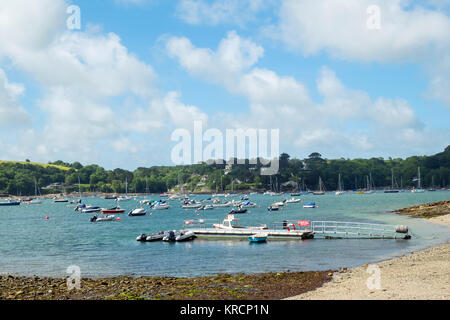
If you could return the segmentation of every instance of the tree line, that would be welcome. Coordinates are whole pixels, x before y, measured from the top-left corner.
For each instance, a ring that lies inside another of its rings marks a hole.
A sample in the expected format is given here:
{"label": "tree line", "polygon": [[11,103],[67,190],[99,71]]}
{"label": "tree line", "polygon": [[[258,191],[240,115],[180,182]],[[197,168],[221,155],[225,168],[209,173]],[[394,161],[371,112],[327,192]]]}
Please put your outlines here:
{"label": "tree line", "polygon": [[[430,156],[414,156],[403,159],[381,158],[359,159],[326,159],[316,152],[311,153],[308,158],[302,159],[291,158],[286,152],[279,156],[279,172],[273,176],[261,175],[262,162],[245,160],[240,164],[235,160],[232,165],[211,162],[180,166],[155,166],[147,168],[140,167],[133,171],[121,169],[107,170],[96,164],[82,166],[80,162],[68,163],[62,161],[48,162],[54,166],[46,166],[30,163],[0,162],[0,193],[12,195],[35,195],[35,182],[41,194],[67,192],[87,192],[126,193],[126,188],[129,193],[160,193],[172,190],[189,192],[204,191],[216,192],[246,190],[269,190],[280,191],[301,188],[312,190],[318,189],[319,176],[322,180],[326,190],[337,190],[339,174],[345,190],[365,188],[370,177],[372,186],[378,189],[390,188],[393,172],[395,187],[411,188],[417,185],[418,166],[421,171],[422,187],[448,188],[450,184],[450,145],[443,152]],[[60,183],[64,186],[47,189],[43,188],[54,183]]]}

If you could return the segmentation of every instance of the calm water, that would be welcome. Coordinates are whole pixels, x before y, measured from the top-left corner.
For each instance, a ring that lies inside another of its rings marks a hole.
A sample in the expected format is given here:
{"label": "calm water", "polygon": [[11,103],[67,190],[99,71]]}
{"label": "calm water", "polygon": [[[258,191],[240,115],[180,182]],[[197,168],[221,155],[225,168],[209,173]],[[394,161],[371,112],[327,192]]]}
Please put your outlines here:
{"label": "calm water", "polygon": [[[170,210],[153,211],[152,216],[130,217],[125,213],[120,215],[121,221],[98,223],[92,223],[88,220],[93,214],[75,212],[67,203],[55,203],[45,199],[41,205],[23,205],[16,207],[0,207],[0,273],[47,276],[67,276],[66,270],[69,265],[79,265],[83,277],[126,275],[192,276],[242,272],[248,273],[337,269],[341,267],[350,267],[378,261],[446,242],[450,239],[450,228],[436,225],[423,220],[400,216],[388,211],[417,204],[450,199],[450,191],[438,191],[415,194],[408,192],[396,194],[381,193],[362,195],[351,193],[340,196],[329,194],[321,196],[305,195],[301,203],[288,205],[283,211],[268,212],[266,207],[272,203],[287,198],[262,195],[250,195],[250,200],[262,207],[250,209],[250,214],[239,215],[240,225],[268,224],[285,220],[324,220],[353,221],[409,225],[412,240],[369,240],[345,239],[333,240],[317,239],[301,241],[295,240],[271,240],[263,244],[249,244],[247,240],[215,240],[197,239],[193,242],[179,243],[156,242],[152,243],[142,243],[134,240],[139,234],[181,228],[184,220],[197,218],[222,220],[231,208],[223,208],[201,212],[199,218],[194,211],[181,209],[178,201],[173,201]],[[92,197],[83,199],[85,203],[105,207],[115,206],[115,201]],[[128,211],[136,207],[138,201],[120,202],[120,206]],[[304,209],[301,205],[314,200],[320,208]],[[195,199],[204,199],[208,196],[196,196]],[[159,196],[148,197],[157,200]]]}

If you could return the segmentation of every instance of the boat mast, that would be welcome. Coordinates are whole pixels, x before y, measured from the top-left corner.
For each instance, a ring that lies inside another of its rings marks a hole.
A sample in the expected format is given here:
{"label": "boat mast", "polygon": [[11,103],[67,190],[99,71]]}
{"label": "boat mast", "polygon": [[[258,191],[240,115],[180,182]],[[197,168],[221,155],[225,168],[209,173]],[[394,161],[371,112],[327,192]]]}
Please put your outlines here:
{"label": "boat mast", "polygon": [[420,165],[418,168],[418,188],[421,189],[421,180],[420,169]]}
{"label": "boat mast", "polygon": [[78,176],[78,183],[79,191],[79,195],[80,201],[82,197],[81,196],[80,180],[79,174]]}

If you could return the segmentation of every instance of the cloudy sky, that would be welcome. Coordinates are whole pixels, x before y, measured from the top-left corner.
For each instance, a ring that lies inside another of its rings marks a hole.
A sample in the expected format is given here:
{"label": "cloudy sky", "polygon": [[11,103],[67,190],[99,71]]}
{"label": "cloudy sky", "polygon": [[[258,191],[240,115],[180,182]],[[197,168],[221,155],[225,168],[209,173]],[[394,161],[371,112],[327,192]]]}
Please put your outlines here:
{"label": "cloudy sky", "polygon": [[[120,167],[132,170],[139,166],[172,165],[171,152],[176,144],[170,137],[176,128],[192,130],[195,120],[202,121],[204,129],[215,128],[224,133],[227,128],[280,129],[280,151],[302,159],[315,151],[328,158],[383,157],[401,157],[438,153],[450,144],[450,0],[411,1],[405,0],[112,0],[15,0],[0,2],[0,160],[64,161],[100,164],[108,169]],[[80,29],[76,25],[77,17],[73,4],[80,9]]]}

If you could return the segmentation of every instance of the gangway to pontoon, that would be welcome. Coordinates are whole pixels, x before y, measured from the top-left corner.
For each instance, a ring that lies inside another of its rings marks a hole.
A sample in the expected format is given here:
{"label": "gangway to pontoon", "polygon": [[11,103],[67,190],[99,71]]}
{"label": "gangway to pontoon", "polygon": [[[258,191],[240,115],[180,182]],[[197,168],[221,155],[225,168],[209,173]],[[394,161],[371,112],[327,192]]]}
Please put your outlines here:
{"label": "gangway to pontoon", "polygon": [[355,238],[388,239],[409,239],[410,237],[408,233],[408,227],[403,225],[376,224],[372,223],[356,222],[330,221],[310,221],[310,228],[315,236],[323,236],[329,238],[337,237],[340,238]]}

